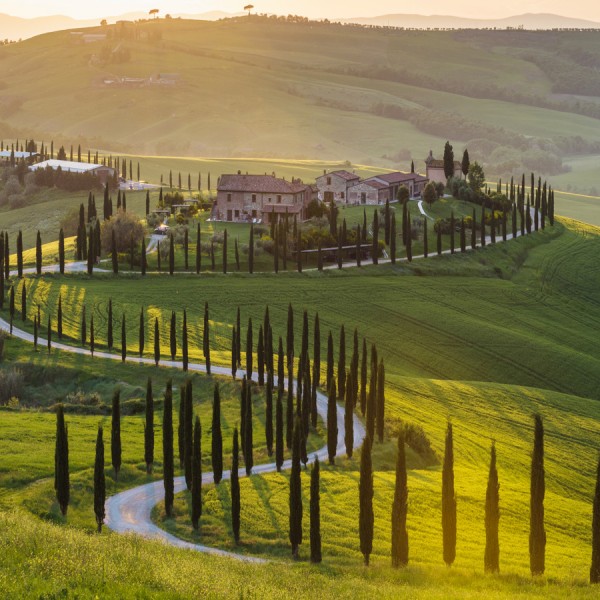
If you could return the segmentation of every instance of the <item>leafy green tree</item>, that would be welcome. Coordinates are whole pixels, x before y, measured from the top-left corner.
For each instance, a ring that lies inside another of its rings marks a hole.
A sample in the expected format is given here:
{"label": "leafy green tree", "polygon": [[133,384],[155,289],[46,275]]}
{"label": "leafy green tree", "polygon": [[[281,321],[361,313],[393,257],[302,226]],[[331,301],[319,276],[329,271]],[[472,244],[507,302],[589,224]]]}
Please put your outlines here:
{"label": "leafy green tree", "polygon": [[468,149],[465,148],[461,164],[461,168],[462,172],[465,177],[466,178],[469,172],[470,166],[470,160],[469,156]]}
{"label": "leafy green tree", "polygon": [[401,428],[398,436],[396,470],[395,489],[394,498],[392,506],[392,541],[391,539],[392,566],[396,568],[406,566],[409,560],[409,544],[407,528],[406,527],[408,498],[407,475],[405,448],[405,438],[404,429]]}
{"label": "leafy green tree", "polygon": [[104,445],[103,438],[103,428],[99,424],[96,442],[94,472],[94,510],[97,527],[97,532],[101,533],[105,517],[105,501],[106,497]]}
{"label": "leafy green tree", "polygon": [[485,183],[485,174],[483,169],[481,165],[476,161],[470,163],[467,177],[469,186],[476,194],[480,193]]}
{"label": "leafy green tree", "polygon": [[442,521],[443,543],[443,558],[447,566],[451,566],[455,560],[456,554],[456,500],[454,486],[454,461],[452,424],[449,422],[447,426],[445,445],[445,451],[442,470]]}
{"label": "leafy green tree", "polygon": [[410,192],[407,186],[403,184],[398,188],[397,197],[398,202],[403,205],[410,200]]}
{"label": "leafy green tree", "polygon": [[534,445],[531,466],[530,513],[530,532],[529,539],[530,569],[532,575],[543,575],[545,568],[545,557],[546,535],[544,527],[544,507],[545,485],[544,456],[544,428],[541,416],[537,413],[534,418],[535,424]]}
{"label": "leafy green tree", "polygon": [[370,555],[372,551],[374,526],[373,497],[373,476],[372,471],[371,448],[372,443],[367,433],[361,452],[360,476],[359,489],[359,526],[360,550],[363,555],[365,566],[369,566]]}
{"label": "leafy green tree", "polygon": [[321,540],[320,515],[320,467],[318,457],[316,457],[311,473],[310,492],[310,541],[311,563],[319,563],[322,561]]}
{"label": "leafy green tree", "polygon": [[498,528],[500,515],[499,510],[499,489],[498,474],[496,466],[496,451],[495,444],[492,442],[490,464],[486,494],[485,513],[486,544],[485,548],[484,561],[485,571],[489,573],[495,573],[499,572],[499,549]]}
{"label": "leafy green tree", "polygon": [[56,498],[63,516],[66,516],[70,499],[69,451],[68,440],[68,429],[65,423],[64,416],[64,408],[62,404],[58,404],[57,409],[55,457],[55,476],[54,485],[56,494]]}
{"label": "leafy green tree", "polygon": [[121,434],[121,422],[120,399],[120,392],[118,389],[114,391],[112,401],[111,424],[111,458],[115,476],[115,480],[118,480],[118,475],[121,467],[122,459]]}
{"label": "leafy green tree", "polygon": [[436,188],[434,183],[430,181],[426,185],[423,191],[423,199],[430,207],[437,201],[438,197]]}
{"label": "leafy green tree", "polygon": [[199,521],[202,514],[202,465],[201,442],[201,426],[199,417],[196,415],[194,425],[193,434],[191,470],[192,480],[191,486],[192,502],[192,525],[195,530],[199,530]]}

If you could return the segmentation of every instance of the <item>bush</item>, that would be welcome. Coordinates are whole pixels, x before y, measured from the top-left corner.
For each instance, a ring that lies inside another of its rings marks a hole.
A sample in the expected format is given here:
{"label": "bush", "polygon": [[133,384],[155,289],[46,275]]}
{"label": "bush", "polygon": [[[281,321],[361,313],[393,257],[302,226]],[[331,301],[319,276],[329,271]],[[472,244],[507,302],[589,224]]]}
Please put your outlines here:
{"label": "bush", "polygon": [[144,236],[144,228],[138,217],[129,212],[118,211],[117,214],[112,216],[109,220],[102,223],[101,229],[102,247],[106,253],[110,253],[112,249],[112,233],[115,232],[115,240],[118,252],[128,252],[133,239],[134,248],[139,247],[141,241]]}
{"label": "bush", "polygon": [[21,399],[24,387],[24,378],[22,372],[14,368],[9,369],[0,370],[0,405],[5,405],[13,398]]}

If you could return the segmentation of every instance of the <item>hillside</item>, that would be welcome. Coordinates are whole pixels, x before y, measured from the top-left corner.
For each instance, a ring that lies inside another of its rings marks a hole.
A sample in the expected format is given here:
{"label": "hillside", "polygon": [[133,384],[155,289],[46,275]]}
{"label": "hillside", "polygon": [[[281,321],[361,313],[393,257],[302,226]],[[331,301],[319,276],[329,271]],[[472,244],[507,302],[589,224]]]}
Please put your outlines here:
{"label": "hillside", "polygon": [[[58,31],[0,49],[0,135],[6,138],[32,136],[70,143],[79,139],[85,145],[116,152],[214,157],[263,157],[349,161],[385,167],[408,167],[411,158],[419,163],[430,149],[438,150],[450,138],[459,152],[465,145],[485,163],[489,176],[531,170],[559,178],[563,190],[597,194],[593,175],[600,161],[600,77],[597,72],[598,36],[592,32],[466,31],[444,32],[424,31],[406,32],[335,25],[293,23],[256,17],[210,22],[177,19],[85,30],[94,34],[108,34],[106,40],[82,45],[80,36]],[[175,74],[171,85],[126,83],[120,78],[156,78],[157,73]]]}

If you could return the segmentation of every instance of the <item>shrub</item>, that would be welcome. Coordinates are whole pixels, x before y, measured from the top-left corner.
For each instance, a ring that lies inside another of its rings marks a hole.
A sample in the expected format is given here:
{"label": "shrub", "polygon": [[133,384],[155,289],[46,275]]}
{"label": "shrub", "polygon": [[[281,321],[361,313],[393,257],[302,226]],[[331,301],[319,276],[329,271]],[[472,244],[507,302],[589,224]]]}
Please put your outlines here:
{"label": "shrub", "polygon": [[24,378],[22,372],[14,367],[10,369],[0,370],[0,405],[6,405],[11,398],[21,398],[24,387]]}
{"label": "shrub", "polygon": [[129,212],[118,211],[117,214],[112,216],[109,220],[102,223],[101,235],[102,239],[102,247],[108,254],[112,249],[112,232],[115,231],[115,240],[118,252],[129,252],[131,241],[133,239],[134,248],[139,246],[144,234],[144,228],[139,218],[133,214]]}

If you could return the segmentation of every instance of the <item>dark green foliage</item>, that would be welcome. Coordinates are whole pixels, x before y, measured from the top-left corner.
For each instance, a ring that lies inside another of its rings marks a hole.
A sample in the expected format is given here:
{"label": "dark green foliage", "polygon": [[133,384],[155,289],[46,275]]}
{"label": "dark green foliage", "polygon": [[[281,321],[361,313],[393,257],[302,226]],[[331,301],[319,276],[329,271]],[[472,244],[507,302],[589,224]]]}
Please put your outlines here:
{"label": "dark green foliage", "polygon": [[42,243],[40,231],[38,229],[36,239],[36,271],[37,275],[41,275],[42,269]]}
{"label": "dark green foliage", "polygon": [[409,547],[408,534],[406,526],[407,514],[408,491],[407,484],[407,473],[405,451],[404,429],[400,429],[398,438],[395,489],[394,498],[392,506],[392,535],[391,542],[392,566],[397,568],[408,564],[409,558]]}
{"label": "dark green foliage", "polygon": [[[52,344],[52,331],[51,322],[51,318],[49,315],[48,319],[47,328],[47,345],[48,353],[50,353]],[[12,318],[11,320],[11,332],[12,330]]]}
{"label": "dark green foliage", "polygon": [[237,336],[236,327],[234,326],[232,330],[231,351],[231,370],[232,378],[235,379],[237,371],[238,364],[237,357]]}
{"label": "dark green foliage", "polygon": [[482,206],[481,220],[480,237],[480,243],[481,247],[485,247],[486,245],[486,234],[485,213],[485,208],[486,207]]}
{"label": "dark green foliage", "polygon": [[320,519],[320,467],[318,457],[316,457],[311,473],[310,490],[310,549],[311,557],[310,559],[312,563],[319,563],[322,561],[321,542]]}
{"label": "dark green foliage", "polygon": [[532,456],[531,469],[530,514],[530,532],[529,539],[530,569],[532,575],[543,575],[545,568],[545,557],[546,535],[544,527],[544,507],[545,485],[544,456],[544,429],[541,415],[534,415],[535,422],[534,445]]}
{"label": "dark green foliage", "polygon": [[366,339],[363,338],[362,353],[361,363],[360,382],[360,405],[361,413],[364,417],[366,411],[367,405],[367,348]]}
{"label": "dark green foliage", "polygon": [[171,380],[168,380],[164,397],[163,418],[163,424],[162,428],[163,436],[163,480],[165,492],[165,510],[167,517],[171,517],[172,513],[174,494],[174,456],[173,441],[172,386]]}
{"label": "dark green foliage", "polygon": [[95,453],[94,476],[94,510],[97,527],[97,532],[101,533],[102,527],[105,517],[105,502],[106,496],[105,473],[104,467],[105,463],[103,435],[103,429],[101,425],[98,428]]}
{"label": "dark green foliage", "polygon": [[183,369],[186,373],[188,369],[188,340],[187,317],[187,312],[184,308],[183,316],[182,331],[182,362]]}
{"label": "dark green foliage", "polygon": [[595,492],[593,503],[592,534],[592,556],[590,572],[590,583],[595,584],[600,583],[600,459],[599,457],[597,468]]}
{"label": "dark green foliage", "polygon": [[335,380],[332,379],[328,392],[327,415],[327,443],[329,463],[333,465],[335,461],[338,433],[337,415],[336,392],[336,387]]}
{"label": "dark green foliage", "polygon": [[191,493],[192,515],[191,514],[192,526],[197,531],[199,527],[199,520],[202,514],[202,465],[201,442],[201,426],[199,417],[196,416],[193,428],[192,457],[191,464],[191,474],[192,478],[191,487]]}
{"label": "dark green foliage", "polygon": [[265,434],[268,456],[271,457],[273,453],[273,386],[274,388],[273,379],[273,375],[270,370],[267,375],[266,399],[265,414]]}
{"label": "dark green foliage", "polygon": [[334,358],[333,343],[333,339],[331,331],[330,331],[328,336],[327,353],[326,383],[328,390],[334,375]]}
{"label": "dark green foliage", "polygon": [[203,353],[205,360],[206,370],[208,375],[212,374],[211,373],[211,367],[210,344],[210,330],[209,309],[208,302],[205,302],[204,312],[203,331]]}
{"label": "dark green foliage", "polygon": [[372,228],[372,264],[378,264],[379,246],[379,225],[378,212],[379,211],[375,210],[373,219]]}
{"label": "dark green foliage", "polygon": [[155,366],[158,366],[160,359],[160,334],[158,318],[155,318],[154,331],[154,356]]}
{"label": "dark green foliage", "polygon": [[111,458],[116,480],[118,480],[118,475],[121,467],[122,459],[121,434],[120,394],[118,389],[114,391],[112,401],[111,426]]}
{"label": "dark green foliage", "polygon": [[247,334],[246,341],[246,375],[249,381],[251,379],[253,370],[253,340],[252,319],[250,318],[248,322]]}
{"label": "dark green foliage", "polygon": [[443,158],[444,166],[444,172],[446,179],[454,176],[454,168],[455,170],[454,161],[454,157],[453,148],[451,144],[447,141],[444,148],[444,154]]}
{"label": "dark green foliage", "polygon": [[337,384],[337,388],[340,398],[344,398],[345,394],[346,366],[346,352],[345,329],[344,325],[342,324],[340,332],[338,362],[338,370],[337,374],[338,378]]}
{"label": "dark green foliage", "polygon": [[498,528],[500,515],[499,510],[499,489],[498,474],[496,466],[496,453],[495,444],[492,442],[490,464],[486,494],[485,511],[485,518],[486,540],[484,559],[484,567],[486,572],[491,573],[495,573],[499,572],[499,551]]}
{"label": "dark green foliage", "polygon": [[142,237],[141,244],[140,252],[141,254],[141,271],[142,277],[146,275],[147,264],[146,251],[146,247],[145,238]]}
{"label": "dark green foliage", "polygon": [[183,397],[184,403],[183,434],[184,450],[184,471],[187,489],[191,491],[192,483],[193,442],[193,436],[194,416],[193,405],[192,382],[188,378],[185,383],[186,392]]}
{"label": "dark green foliage", "polygon": [[275,460],[277,472],[280,472],[284,459],[284,443],[283,420],[283,405],[282,401],[283,391],[280,387],[277,391],[276,411],[275,422],[276,422],[275,429]]}
{"label": "dark green foliage", "polygon": [[385,399],[385,371],[383,359],[382,361],[381,359],[378,370],[377,393],[376,422],[377,434],[379,442],[382,443],[384,436],[384,431]]}
{"label": "dark green foliage", "polygon": [[231,512],[232,528],[235,542],[238,544],[240,539],[240,498],[239,475],[239,454],[238,431],[237,427],[235,427],[233,434],[232,466],[231,469]]}
{"label": "dark green foliage", "polygon": [[378,380],[377,357],[377,352],[375,346],[372,344],[371,353],[371,366],[369,382],[369,389],[367,398],[366,421],[367,435],[371,441],[374,439],[377,404],[377,384]]}
{"label": "dark green foliage", "polygon": [[176,324],[176,316],[173,310],[171,314],[170,325],[170,348],[171,360],[174,361],[176,356],[177,347]]}
{"label": "dark green foliage", "polygon": [[148,377],[147,384],[145,406],[144,442],[144,458],[146,465],[146,470],[147,474],[151,474],[153,469],[154,455],[154,404],[152,384],[152,378]]}
{"label": "dark green foliage", "polygon": [[424,217],[423,220],[423,234],[424,258],[428,258],[428,222],[426,217]]}
{"label": "dark green foliage", "polygon": [[466,252],[466,234],[465,223],[464,218],[461,218],[460,235],[460,245],[461,251],[462,253]]}
{"label": "dark green foliage", "polygon": [[302,542],[302,522],[303,512],[301,482],[301,460],[302,426],[300,417],[296,416],[293,429],[292,456],[292,462],[290,478],[289,507],[289,536],[293,557],[298,559],[299,547]]}
{"label": "dark green foliage", "polygon": [[476,212],[474,208],[473,210],[472,218],[471,231],[471,249],[476,249],[477,245],[477,238],[476,217]]}
{"label": "dark green foliage", "polygon": [[25,322],[27,317],[27,296],[26,285],[24,281],[21,290],[21,313],[22,321]]}
{"label": "dark green foliage", "polygon": [[410,211],[407,211],[408,227],[408,234],[406,238],[406,251],[407,259],[410,263],[412,260],[412,235],[410,227],[411,220],[410,215]]}
{"label": "dark green foliage", "polygon": [[169,236],[169,245],[170,243],[169,252],[169,274],[174,275],[175,261],[174,236],[171,233]]}
{"label": "dark green foliage", "polygon": [[221,423],[221,409],[220,392],[218,384],[215,384],[214,390],[213,403],[211,437],[211,457],[214,481],[216,485],[221,481],[223,470],[223,449]]}
{"label": "dark green foliage", "polygon": [[82,308],[82,312],[80,332],[81,336],[81,346],[85,346],[87,342],[87,328],[86,311],[86,307],[85,304]]}
{"label": "dark green foliage", "polygon": [[122,315],[121,332],[121,354],[122,362],[125,362],[127,354],[126,328],[126,319],[125,314]]}
{"label": "dark green foliage", "polygon": [[360,550],[363,555],[365,567],[369,565],[370,555],[372,551],[374,523],[373,502],[373,476],[372,471],[371,448],[372,443],[367,433],[361,452],[360,478],[359,487],[359,526]]}
{"label": "dark green foliage", "polygon": [[441,228],[437,228],[437,252],[438,256],[442,254],[442,233]]}
{"label": "dark green foliage", "polygon": [[455,254],[455,226],[456,228],[454,213],[455,212],[451,211],[450,224],[450,246],[451,254]]}
{"label": "dark green foliage", "polygon": [[351,458],[353,454],[354,431],[353,426],[353,416],[354,404],[353,391],[354,387],[353,378],[353,370],[351,369],[347,375],[345,399],[344,426],[345,428],[345,444],[347,457]]}
{"label": "dark green foliage", "polygon": [[22,232],[20,229],[17,236],[17,269],[18,277],[21,278],[23,277],[23,241]]}
{"label": "dark green foliage", "polygon": [[248,476],[251,474],[253,466],[253,413],[252,390],[252,385],[250,381],[248,381],[246,400],[245,407],[246,410],[244,424],[245,428],[244,437],[244,454],[246,473]]}
{"label": "dark green foliage", "polygon": [[118,263],[118,255],[116,242],[115,231],[113,227],[112,234],[111,256],[112,262],[112,268],[114,274],[118,274],[119,270]]}
{"label": "dark green foliage", "polygon": [[468,174],[470,165],[470,161],[469,154],[467,149],[464,150],[462,161],[461,164],[461,168],[462,172],[465,177],[466,178]]}
{"label": "dark green foliage", "polygon": [[442,521],[443,543],[443,559],[447,566],[451,566],[455,560],[456,554],[456,500],[454,486],[454,467],[453,436],[452,425],[449,421],[447,427],[445,445],[445,452],[443,461],[442,480]]}
{"label": "dark green foliage", "polygon": [[[62,312],[62,297],[60,294],[59,296],[57,312],[57,328],[58,338],[62,340],[62,321],[63,317]],[[33,320],[36,321],[36,319]]]}
{"label": "dark green foliage", "polygon": [[262,325],[259,326],[259,331],[257,349],[257,363],[258,383],[260,387],[264,386],[265,380],[264,375],[265,371],[264,340],[264,333]]}
{"label": "dark green foliage", "polygon": [[92,356],[93,357],[95,349],[95,341],[94,320],[94,316],[92,313],[90,321],[90,352]]}
{"label": "dark green foliage", "polygon": [[222,261],[223,273],[225,274],[227,273],[228,253],[228,233],[226,229],[225,228],[223,238]]}
{"label": "dark green foliage", "polygon": [[65,423],[63,405],[59,404],[57,408],[56,434],[55,457],[55,480],[54,485],[56,493],[56,498],[63,516],[66,516],[70,499],[69,451],[68,442],[68,429]]}

